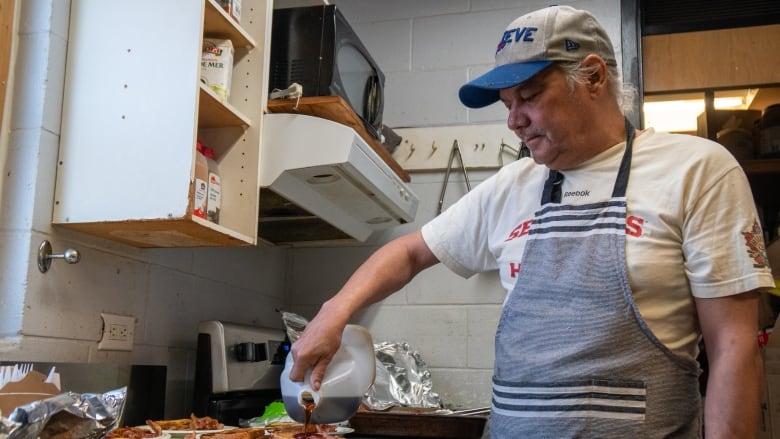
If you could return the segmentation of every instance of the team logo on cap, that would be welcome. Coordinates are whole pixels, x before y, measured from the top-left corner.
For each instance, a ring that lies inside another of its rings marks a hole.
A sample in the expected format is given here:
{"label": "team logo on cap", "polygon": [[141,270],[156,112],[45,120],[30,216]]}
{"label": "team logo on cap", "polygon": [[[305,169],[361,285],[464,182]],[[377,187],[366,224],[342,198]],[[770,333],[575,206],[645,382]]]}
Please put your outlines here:
{"label": "team logo on cap", "polygon": [[580,48],[580,44],[574,41],[567,39],[565,41],[565,50],[568,52],[576,50]]}
{"label": "team logo on cap", "polygon": [[539,29],[535,27],[517,27],[519,28],[509,29],[504,32],[496,50],[496,55],[500,52],[509,44],[515,42],[519,43],[524,42],[534,42],[534,33]]}

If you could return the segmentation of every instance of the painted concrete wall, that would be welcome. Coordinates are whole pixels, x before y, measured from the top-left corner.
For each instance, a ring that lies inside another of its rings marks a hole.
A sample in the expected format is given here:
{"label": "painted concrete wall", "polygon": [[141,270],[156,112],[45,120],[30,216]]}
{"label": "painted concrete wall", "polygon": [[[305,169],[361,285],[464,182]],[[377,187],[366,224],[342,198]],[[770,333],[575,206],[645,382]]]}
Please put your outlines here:
{"label": "painted concrete wall", "polygon": [[[434,216],[443,178],[441,173],[413,174],[412,189],[422,198],[417,222],[372,237],[368,243],[354,246],[290,249],[262,246],[240,249],[142,250],[51,227],[51,220],[68,30],[69,0],[25,0],[19,2],[18,53],[13,73],[11,110],[6,155],[1,158],[0,239],[0,360],[168,365],[166,416],[187,416],[191,406],[197,321],[215,319],[275,327],[282,325],[274,309],[283,308],[311,317],[324,299],[332,295],[377,245],[418,227]],[[548,3],[501,0],[337,0],[339,5],[387,75],[386,123],[392,127],[446,125],[504,121],[504,111],[496,105],[479,111],[468,111],[457,102],[456,90],[462,83],[488,69],[499,33],[515,16]],[[504,294],[493,272],[462,280],[442,267],[433,267],[382,304],[368,309],[355,319],[370,328],[376,340],[405,340],[419,351],[432,369],[434,388],[450,407],[470,407],[488,405],[493,350],[492,339]],[[97,351],[101,330],[100,312],[136,316],[135,341],[133,352]],[[36,250],[43,239],[51,240],[55,253],[72,246],[82,253],[82,261],[71,266],[56,260],[47,274],[37,272]],[[619,44],[619,1],[579,0],[570,4],[594,10]],[[448,185],[445,207],[466,192],[462,179],[453,174]],[[489,175],[490,171],[469,175],[474,185]]]}

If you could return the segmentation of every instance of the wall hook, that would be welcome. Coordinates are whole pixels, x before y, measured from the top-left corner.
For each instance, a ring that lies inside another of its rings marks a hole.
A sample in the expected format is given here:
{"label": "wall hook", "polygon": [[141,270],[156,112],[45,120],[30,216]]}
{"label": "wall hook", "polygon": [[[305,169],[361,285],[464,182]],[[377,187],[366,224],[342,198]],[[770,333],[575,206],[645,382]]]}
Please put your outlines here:
{"label": "wall hook", "polygon": [[52,248],[50,243],[48,240],[44,240],[40,245],[38,252],[38,259],[37,259],[39,271],[43,273],[47,272],[50,267],[52,259],[62,259],[69,264],[74,264],[80,262],[80,254],[76,249],[68,248],[61,254],[52,254]]}
{"label": "wall hook", "polygon": [[429,158],[433,156],[433,154],[437,151],[438,147],[435,144],[435,139],[432,143],[431,147],[431,151],[429,155]]}
{"label": "wall hook", "polygon": [[409,153],[407,157],[407,161],[410,158],[415,151],[415,147],[413,143],[410,146]]}
{"label": "wall hook", "polygon": [[498,154],[499,164],[500,167],[503,167],[504,164],[503,159],[504,150],[508,150],[515,154],[515,155],[518,160],[521,156],[521,149],[516,149],[509,145],[504,142],[503,138],[502,138]]}

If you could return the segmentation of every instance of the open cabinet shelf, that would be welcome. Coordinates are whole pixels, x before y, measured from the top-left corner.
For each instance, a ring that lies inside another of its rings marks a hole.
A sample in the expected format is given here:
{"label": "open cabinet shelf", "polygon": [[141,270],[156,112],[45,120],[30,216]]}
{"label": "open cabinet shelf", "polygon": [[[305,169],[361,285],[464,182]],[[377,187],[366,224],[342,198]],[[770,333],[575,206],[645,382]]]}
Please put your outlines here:
{"label": "open cabinet shelf", "polygon": [[[55,225],[139,247],[239,246],[256,244],[259,203],[259,155],[263,109],[266,105],[267,76],[272,0],[253,0],[251,7],[245,7],[239,24],[212,0],[165,2],[150,0],[72,0],[60,149],[53,217]],[[218,224],[193,216],[193,194],[197,140],[214,149],[222,182],[222,201]],[[200,82],[200,63],[203,37],[230,39],[234,47],[231,91],[225,103]]]}

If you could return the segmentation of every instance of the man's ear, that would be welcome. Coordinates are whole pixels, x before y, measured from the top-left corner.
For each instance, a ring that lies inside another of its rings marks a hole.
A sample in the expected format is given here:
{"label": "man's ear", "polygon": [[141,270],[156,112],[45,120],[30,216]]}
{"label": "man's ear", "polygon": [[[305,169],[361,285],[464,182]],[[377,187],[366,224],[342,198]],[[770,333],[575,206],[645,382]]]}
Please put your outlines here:
{"label": "man's ear", "polygon": [[589,91],[594,92],[601,88],[605,87],[607,83],[607,68],[606,64],[602,58],[594,54],[590,54],[584,58],[581,65],[594,73],[589,76],[587,84]]}

